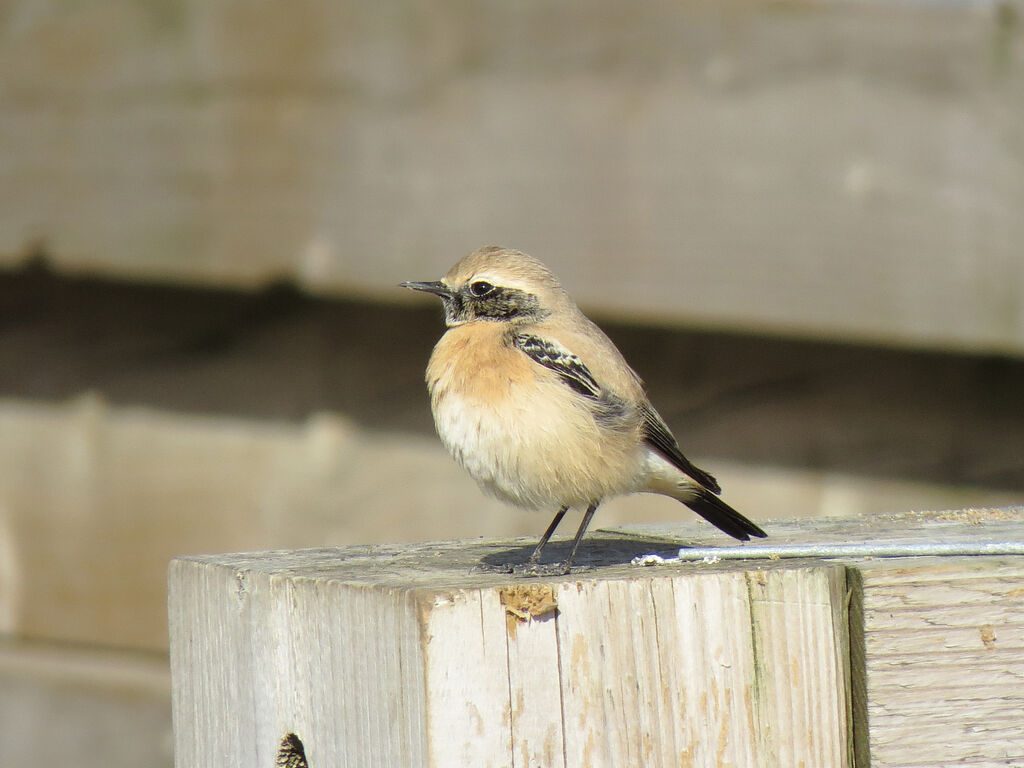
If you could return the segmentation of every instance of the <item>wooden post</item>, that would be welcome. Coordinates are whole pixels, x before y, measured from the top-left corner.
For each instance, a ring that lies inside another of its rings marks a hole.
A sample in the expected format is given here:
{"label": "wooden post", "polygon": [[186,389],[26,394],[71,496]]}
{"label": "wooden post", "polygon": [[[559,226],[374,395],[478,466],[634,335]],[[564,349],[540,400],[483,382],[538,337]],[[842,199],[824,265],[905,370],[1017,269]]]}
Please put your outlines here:
{"label": "wooden post", "polygon": [[182,558],[171,564],[171,632],[177,767],[272,766],[283,739],[296,733],[312,768],[344,766],[676,766],[680,765],[845,766],[848,741],[843,567],[833,565],[687,567],[674,570],[615,567],[554,580],[472,572],[473,564],[496,553],[494,545],[449,544],[343,549]]}
{"label": "wooden post", "polygon": [[[963,758],[987,765],[1019,763],[1024,753],[1024,660],[1024,564],[1011,557],[754,560],[668,564],[647,568],[624,564],[635,554],[675,552],[663,537],[601,534],[585,545],[591,562],[618,562],[558,578],[525,578],[477,568],[479,564],[524,560],[530,544],[482,542],[365,547],[179,558],[170,572],[171,657],[177,766],[303,766],[513,766],[575,768],[606,766],[839,766],[882,765],[947,764]],[[841,540],[880,536],[870,522],[778,523],[770,531],[782,541],[827,536]],[[931,530],[920,516],[883,522],[891,530]],[[673,534],[691,543],[714,536],[704,528],[680,526]],[[953,520],[945,526],[983,536],[987,524]],[[1024,514],[1013,512],[1009,523],[1024,542]]]}
{"label": "wooden post", "polygon": [[[766,524],[771,535],[765,544],[778,552],[802,545],[821,550],[824,543],[845,546],[860,556],[838,556],[820,562],[843,562],[848,584],[853,727],[857,766],[876,768],[918,766],[1024,766],[1024,555],[1024,507],[1008,509],[976,509],[853,518],[821,518]],[[944,556],[862,556],[864,546],[880,552],[948,550]],[[672,534],[678,527],[634,526],[622,530],[649,538]],[[746,546],[747,559],[759,548]]]}
{"label": "wooden post", "polygon": [[855,571],[858,616],[854,619],[862,634],[854,655],[864,677],[863,715],[867,725],[866,739],[872,767],[925,765],[1024,766],[1024,557],[1017,557],[905,558],[864,563]]}

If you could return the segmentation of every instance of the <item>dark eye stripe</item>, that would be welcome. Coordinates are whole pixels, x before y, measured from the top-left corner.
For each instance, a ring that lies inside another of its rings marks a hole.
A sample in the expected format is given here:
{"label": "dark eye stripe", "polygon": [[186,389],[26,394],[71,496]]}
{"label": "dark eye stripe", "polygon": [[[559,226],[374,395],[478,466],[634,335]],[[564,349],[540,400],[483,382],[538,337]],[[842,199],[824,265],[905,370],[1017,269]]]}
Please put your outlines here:
{"label": "dark eye stripe", "polygon": [[491,290],[480,297],[474,294],[473,287],[477,283],[473,283],[465,288],[462,292],[466,312],[473,317],[492,320],[507,320],[539,317],[542,313],[536,296],[518,289],[490,286]]}

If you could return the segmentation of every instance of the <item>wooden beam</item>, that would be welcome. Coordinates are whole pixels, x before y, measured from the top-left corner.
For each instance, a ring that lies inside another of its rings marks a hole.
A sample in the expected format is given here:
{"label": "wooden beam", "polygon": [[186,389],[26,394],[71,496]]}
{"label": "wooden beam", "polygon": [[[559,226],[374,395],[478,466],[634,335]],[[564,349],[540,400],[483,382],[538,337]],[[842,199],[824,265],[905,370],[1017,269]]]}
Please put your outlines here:
{"label": "wooden beam", "polygon": [[[492,766],[753,765],[848,766],[848,665],[845,642],[845,571],[840,565],[766,564],[656,570],[616,566],[556,579],[525,578],[472,570],[476,563],[510,556],[509,545],[456,543],[180,558],[172,564],[170,602],[177,766],[270,765],[288,733],[300,738],[310,765]],[[597,550],[620,558],[618,551],[596,543]]]}
{"label": "wooden beam", "polygon": [[[947,545],[962,554],[943,557],[850,557],[818,561],[845,563],[851,600],[850,613],[853,710],[859,766],[884,767],[952,765],[995,766],[1024,764],[1024,730],[1020,713],[1024,712],[1024,556],[980,556],[964,554],[989,550],[1019,551],[1024,542],[1024,507],[997,509],[975,509],[852,518],[824,518],[764,524],[778,552],[799,544],[819,547],[823,544],[901,546],[908,551],[932,544]],[[619,532],[648,539],[665,536],[685,545],[699,544],[694,527],[644,525],[623,527]]]}
{"label": "wooden beam", "polygon": [[245,287],[288,275],[313,291],[395,297],[398,280],[436,278],[468,250],[497,240],[547,260],[581,303],[623,316],[712,327],[1024,355],[1024,287],[1019,245],[1024,239],[1024,186],[1018,137],[1024,111],[1016,6],[967,3],[654,3],[624,14],[614,0],[597,0],[554,15],[547,6],[411,4],[408,14],[386,14],[374,2],[261,3],[240,11],[234,3],[37,3],[31,12],[0,15],[1,99],[0,264],[43,251],[64,270]]}
{"label": "wooden beam", "polygon": [[1024,557],[979,557],[975,558],[900,558],[860,564],[857,570],[861,598],[863,667],[866,686],[865,708],[872,766],[980,765],[1024,765]]}
{"label": "wooden beam", "polygon": [[[584,561],[591,567],[562,578],[527,578],[494,572],[497,564],[524,560],[533,542],[464,542],[187,557],[172,563],[170,601],[173,697],[178,767],[271,763],[285,738],[295,733],[313,766],[335,764],[531,766],[675,765],[842,766],[1008,765],[1024,763],[1024,661],[1024,557],[991,556],[802,558],[673,562],[647,568],[628,564],[633,556],[654,552],[665,562],[677,549],[717,541],[704,525],[636,526],[588,538]],[[877,542],[912,547],[922,541],[949,541],[980,552],[979,544],[1024,543],[1024,508],[767,523],[769,533],[780,545]]]}

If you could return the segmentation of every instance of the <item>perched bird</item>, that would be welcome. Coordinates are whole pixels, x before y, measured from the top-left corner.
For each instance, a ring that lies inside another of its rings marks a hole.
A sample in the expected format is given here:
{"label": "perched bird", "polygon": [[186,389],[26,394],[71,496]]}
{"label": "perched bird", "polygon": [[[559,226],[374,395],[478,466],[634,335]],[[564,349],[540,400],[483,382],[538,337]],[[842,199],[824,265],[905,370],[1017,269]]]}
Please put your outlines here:
{"label": "perched bird", "polygon": [[570,506],[586,509],[568,557],[553,569],[566,574],[598,504],[605,498],[638,492],[658,493],[677,499],[724,532],[740,540],[766,536],[764,531],[719,498],[720,488],[713,476],[693,465],[681,452],[676,440],[646,396],[642,382],[612,342],[578,307],[545,265],[523,252],[492,246],[475,251],[457,263],[439,282],[402,282],[402,287],[434,294],[443,302],[447,329],[435,347],[428,363],[426,377],[436,429],[446,448],[487,493],[524,508],[554,508],[558,510],[527,563],[536,568],[543,549]]}

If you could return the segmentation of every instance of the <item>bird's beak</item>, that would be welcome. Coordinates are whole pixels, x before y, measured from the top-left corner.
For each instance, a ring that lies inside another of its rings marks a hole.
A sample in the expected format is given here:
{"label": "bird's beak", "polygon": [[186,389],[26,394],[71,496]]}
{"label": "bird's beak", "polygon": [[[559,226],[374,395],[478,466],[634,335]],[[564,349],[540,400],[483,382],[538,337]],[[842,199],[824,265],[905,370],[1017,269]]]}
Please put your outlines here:
{"label": "bird's beak", "polygon": [[402,287],[414,290],[433,294],[443,298],[450,298],[453,292],[443,282],[437,281],[431,282],[403,282],[399,284]]}

